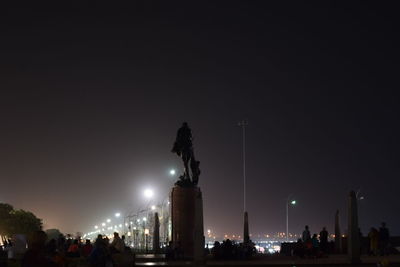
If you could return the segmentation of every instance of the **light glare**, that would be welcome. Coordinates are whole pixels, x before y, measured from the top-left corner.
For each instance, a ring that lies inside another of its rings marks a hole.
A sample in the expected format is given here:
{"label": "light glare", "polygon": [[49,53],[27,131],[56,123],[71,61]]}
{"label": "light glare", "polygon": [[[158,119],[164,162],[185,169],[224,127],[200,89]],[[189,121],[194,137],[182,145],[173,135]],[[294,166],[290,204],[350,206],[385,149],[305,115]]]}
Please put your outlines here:
{"label": "light glare", "polygon": [[153,197],[154,193],[153,190],[149,189],[147,189],[144,191],[144,195],[146,198],[150,198]]}

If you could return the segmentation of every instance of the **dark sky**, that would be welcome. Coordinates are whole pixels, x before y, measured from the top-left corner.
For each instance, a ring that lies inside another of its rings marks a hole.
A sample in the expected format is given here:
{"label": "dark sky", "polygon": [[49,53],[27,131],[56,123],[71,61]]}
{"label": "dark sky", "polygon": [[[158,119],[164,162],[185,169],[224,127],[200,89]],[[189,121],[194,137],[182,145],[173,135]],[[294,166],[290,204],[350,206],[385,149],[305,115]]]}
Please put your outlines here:
{"label": "dark sky", "polygon": [[326,225],[331,232],[335,210],[341,209],[343,228],[347,218],[346,204],[348,191],[358,189],[365,198],[360,204],[360,222],[363,232],[385,220],[393,233],[400,234],[399,169],[399,122],[398,41],[397,10],[387,2],[347,1],[286,2],[254,1],[204,1],[180,3],[169,1],[143,1],[131,6],[89,4],[57,6],[37,4],[3,7],[0,12],[0,200],[34,212],[43,219],[46,227],[56,227],[68,232],[85,231],[115,212],[136,209],[145,205],[141,192],[146,187],[154,187],[159,199],[167,195],[173,183],[167,172],[171,167],[182,169],[179,159],[170,152],[178,128],[185,119],[193,129],[196,156],[201,162],[200,185],[204,194],[205,226],[221,234],[242,234],[242,198],[241,131],[236,122],[248,118],[247,144],[248,208],[252,234],[285,231],[285,200],[292,193],[298,201],[297,207],[291,209],[291,231],[299,232],[308,223],[314,233]]}

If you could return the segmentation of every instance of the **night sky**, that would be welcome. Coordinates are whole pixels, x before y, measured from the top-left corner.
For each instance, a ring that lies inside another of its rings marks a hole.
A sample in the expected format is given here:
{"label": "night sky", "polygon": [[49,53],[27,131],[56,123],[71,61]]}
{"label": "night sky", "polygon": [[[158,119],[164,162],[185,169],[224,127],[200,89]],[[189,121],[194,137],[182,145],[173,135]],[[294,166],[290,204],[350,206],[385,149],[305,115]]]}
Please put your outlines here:
{"label": "night sky", "polygon": [[66,232],[87,231],[117,211],[136,210],[146,204],[142,194],[144,188],[153,187],[159,201],[167,196],[175,179],[167,175],[170,168],[183,169],[180,159],[170,152],[178,129],[185,120],[193,130],[196,158],[201,161],[200,185],[203,191],[205,228],[210,228],[218,234],[242,234],[242,135],[237,121],[248,118],[247,146],[248,208],[251,234],[285,232],[285,205],[287,196],[292,193],[299,204],[290,210],[290,232],[300,232],[307,223],[314,233],[326,225],[332,233],[335,211],[340,208],[343,231],[347,220],[347,195],[350,190],[359,190],[364,199],[360,203],[360,224],[363,232],[385,220],[393,234],[400,234],[399,167],[399,72],[397,10],[387,2],[347,1],[286,2],[248,1],[200,1],[196,2],[142,1],[130,6],[89,4],[57,6],[36,4],[2,7],[0,19],[0,200],[33,212],[43,219],[45,228],[56,227]]}

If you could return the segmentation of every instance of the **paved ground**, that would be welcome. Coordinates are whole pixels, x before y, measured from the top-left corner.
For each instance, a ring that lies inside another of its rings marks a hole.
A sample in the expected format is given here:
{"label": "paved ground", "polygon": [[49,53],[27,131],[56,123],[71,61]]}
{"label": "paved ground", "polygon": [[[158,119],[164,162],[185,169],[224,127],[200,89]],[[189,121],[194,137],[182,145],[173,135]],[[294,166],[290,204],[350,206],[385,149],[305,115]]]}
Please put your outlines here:
{"label": "paved ground", "polygon": [[[335,267],[342,266],[349,266],[346,255],[333,255],[327,258],[311,259],[303,259],[280,256],[272,256],[258,257],[258,258],[246,261],[225,261],[207,260],[206,265],[209,266],[233,266],[237,267],[246,266],[266,266],[270,267],[277,266],[281,267],[286,266],[294,267],[295,266],[322,266],[326,267],[335,266]],[[155,255],[148,255],[144,256],[138,255],[135,266],[184,266],[191,265],[191,262],[179,261],[165,262],[162,256],[153,257]],[[378,264],[389,264],[386,266],[396,266],[400,267],[400,255],[393,255],[386,257],[379,257],[363,256],[361,259],[362,263],[353,266],[378,266]]]}
{"label": "paved ground", "polygon": [[[358,266],[379,266],[378,264],[383,267],[390,266],[400,267],[400,255],[393,255],[386,257],[377,257],[365,256],[361,257],[362,263],[357,265],[349,265],[347,259],[346,255],[332,255],[326,258],[312,259],[301,259],[282,256],[272,256],[262,255],[251,260],[243,261],[218,261],[210,259],[206,261],[206,265],[197,265],[200,266],[210,266],[214,267],[227,266],[241,267],[250,266],[262,267],[260,266],[273,267],[295,267],[300,266],[305,267],[309,266],[313,267],[318,266],[328,267],[351,266],[357,267]],[[165,255],[153,255],[150,254],[146,255],[137,255],[135,266],[175,266],[179,267],[186,266],[193,266],[192,262],[186,261],[174,261],[166,262],[164,256]],[[71,267],[89,267],[83,261],[78,264],[72,264]],[[15,262],[9,262],[9,267],[19,267],[20,265]],[[132,262],[121,266],[133,266]]]}

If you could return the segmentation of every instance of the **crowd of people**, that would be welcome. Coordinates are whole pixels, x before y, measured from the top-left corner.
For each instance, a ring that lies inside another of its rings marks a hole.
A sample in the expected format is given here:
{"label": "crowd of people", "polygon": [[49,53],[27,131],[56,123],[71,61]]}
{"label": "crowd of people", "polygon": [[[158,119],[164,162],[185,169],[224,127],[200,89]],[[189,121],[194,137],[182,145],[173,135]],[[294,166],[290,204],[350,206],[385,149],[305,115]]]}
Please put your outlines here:
{"label": "crowd of people", "polygon": [[[75,239],[67,238],[62,235],[55,239],[47,240],[47,236],[45,232],[41,231],[36,231],[28,241],[28,250],[22,255],[21,262],[21,267],[72,267],[80,265],[98,267],[108,267],[115,266],[115,261],[118,255],[130,255],[132,260],[134,256],[129,247],[125,246],[125,236],[120,237],[118,233],[114,233],[112,242],[106,237],[98,235],[93,245],[90,240],[82,240],[79,236]],[[3,247],[3,251],[12,244],[9,240]]]}
{"label": "crowd of people", "polygon": [[[330,253],[334,252],[334,244],[333,240],[329,242],[328,238],[329,234],[325,227],[320,231],[319,235],[315,233],[312,236],[310,231],[309,226],[306,225],[304,230],[300,239],[298,239],[292,251],[293,255],[301,257],[321,257]],[[389,231],[384,222],[379,229],[372,227],[367,237],[365,239],[359,230],[360,244],[360,250],[361,254],[364,252],[370,255],[386,255],[390,253],[390,242],[389,244],[390,236]]]}
{"label": "crowd of people", "polygon": [[254,244],[255,243],[249,242],[249,244],[240,243],[236,243],[230,240],[231,239],[227,239],[220,243],[219,241],[215,241],[213,246],[211,250],[211,254],[213,258],[218,260],[221,259],[227,260],[236,259],[248,259],[257,252],[256,251]]}
{"label": "crowd of people", "polygon": [[308,225],[306,225],[301,238],[298,239],[296,244],[292,252],[294,256],[295,255],[301,257],[320,257],[330,252],[332,248],[332,243],[329,242],[328,239],[329,234],[325,226],[320,232],[318,236],[315,232],[312,236]]}
{"label": "crowd of people", "polygon": [[[125,236],[120,237],[116,231],[111,243],[107,236],[98,235],[94,243],[89,240],[83,240],[79,237],[75,239],[69,237],[65,237],[61,234],[56,238],[48,240],[45,232],[41,231],[36,231],[28,241],[28,245],[29,249],[23,254],[20,267],[72,267],[82,262],[89,266],[104,267],[114,266],[115,258],[119,255],[130,255],[133,261],[134,256],[132,251],[125,243]],[[333,240],[329,241],[329,235],[325,226],[319,233],[312,234],[307,224],[301,236],[291,249],[292,255],[302,257],[322,257],[334,251],[334,244]],[[360,253],[367,253],[370,255],[388,255],[390,252],[390,233],[384,222],[379,229],[372,227],[366,238],[359,231],[360,241]],[[236,243],[228,239],[221,243],[216,241],[212,249],[205,248],[205,254],[211,254],[214,259],[247,259],[256,253],[254,244],[250,242],[250,244]],[[183,252],[179,245],[173,247],[171,241],[165,249],[166,260],[179,260],[184,258]],[[12,240],[4,240],[2,248],[0,250],[0,267],[6,262],[8,256],[14,245]]]}

